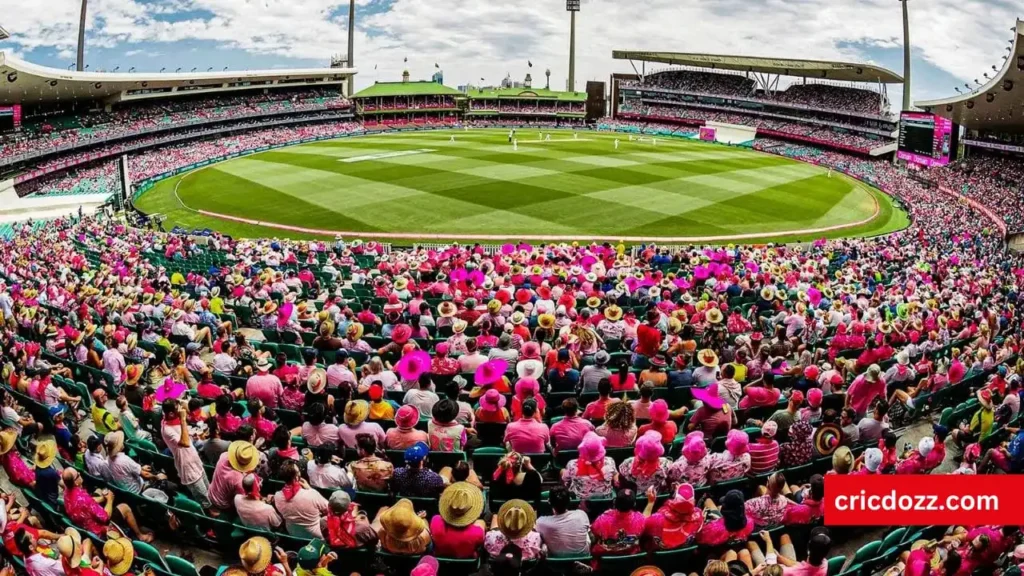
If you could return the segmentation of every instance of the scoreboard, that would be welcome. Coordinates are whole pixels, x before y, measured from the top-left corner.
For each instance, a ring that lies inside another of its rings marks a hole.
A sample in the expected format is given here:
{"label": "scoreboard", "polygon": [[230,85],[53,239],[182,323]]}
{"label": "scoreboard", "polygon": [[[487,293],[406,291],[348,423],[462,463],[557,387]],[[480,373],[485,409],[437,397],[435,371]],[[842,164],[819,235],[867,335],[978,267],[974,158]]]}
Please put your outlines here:
{"label": "scoreboard", "polygon": [[6,132],[20,128],[22,117],[21,105],[14,105],[12,106],[0,106],[0,133]]}
{"label": "scoreboard", "polygon": [[927,113],[903,112],[901,116],[897,155],[899,159],[929,167],[947,165],[955,155],[958,145],[959,128],[949,119]]}

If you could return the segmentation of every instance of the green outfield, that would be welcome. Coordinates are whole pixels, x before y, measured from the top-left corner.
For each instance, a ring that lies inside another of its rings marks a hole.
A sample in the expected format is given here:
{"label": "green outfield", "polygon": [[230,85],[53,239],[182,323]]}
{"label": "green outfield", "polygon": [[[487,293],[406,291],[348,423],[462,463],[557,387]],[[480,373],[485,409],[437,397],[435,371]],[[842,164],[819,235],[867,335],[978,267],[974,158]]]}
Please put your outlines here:
{"label": "green outfield", "polygon": [[[823,168],[749,150],[680,139],[630,141],[625,134],[553,131],[550,140],[539,140],[539,129],[519,130],[517,151],[508,141],[508,130],[473,130],[467,131],[423,131],[349,138],[288,147],[231,160],[160,182],[136,202],[141,211],[166,214],[165,227],[212,228],[240,237],[272,236],[305,237],[340,232],[368,237],[404,234],[410,238],[507,238],[598,239],[638,241],[645,239],[779,240],[794,241],[825,237],[880,234],[907,226],[907,216],[885,194],[837,173],[830,178]],[[264,224],[256,225],[223,219],[224,215]],[[271,224],[302,228],[286,231]]]}

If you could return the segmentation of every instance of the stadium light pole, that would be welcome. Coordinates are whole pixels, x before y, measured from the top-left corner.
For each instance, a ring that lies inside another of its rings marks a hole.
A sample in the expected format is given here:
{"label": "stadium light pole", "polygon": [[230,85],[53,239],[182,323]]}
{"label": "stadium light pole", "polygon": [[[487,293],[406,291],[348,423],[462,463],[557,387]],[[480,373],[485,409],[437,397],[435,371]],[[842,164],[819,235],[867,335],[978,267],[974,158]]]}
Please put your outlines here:
{"label": "stadium light pole", "polygon": [[[348,64],[350,68],[354,66],[354,43],[355,21],[355,0],[350,0],[348,24]],[[348,96],[351,96],[354,92],[354,77],[350,74],[347,85],[348,92]]]}
{"label": "stadium light pole", "polygon": [[571,14],[570,29],[569,66],[567,88],[568,91],[575,92],[575,53],[576,21],[576,14],[580,9],[580,0],[566,0],[566,10]]}
{"label": "stadium light pole", "polygon": [[1,26],[0,27],[0,40],[4,40],[10,37],[7,31]]}
{"label": "stadium light pole", "polygon": [[904,84],[903,101],[902,110],[909,111],[911,107],[911,53],[908,5],[909,0],[899,0],[902,5],[902,17],[904,41]]}
{"label": "stadium light pole", "polygon": [[87,10],[87,0],[82,0],[81,5],[79,30],[77,50],[76,70],[80,72],[84,70],[85,29],[86,28]]}

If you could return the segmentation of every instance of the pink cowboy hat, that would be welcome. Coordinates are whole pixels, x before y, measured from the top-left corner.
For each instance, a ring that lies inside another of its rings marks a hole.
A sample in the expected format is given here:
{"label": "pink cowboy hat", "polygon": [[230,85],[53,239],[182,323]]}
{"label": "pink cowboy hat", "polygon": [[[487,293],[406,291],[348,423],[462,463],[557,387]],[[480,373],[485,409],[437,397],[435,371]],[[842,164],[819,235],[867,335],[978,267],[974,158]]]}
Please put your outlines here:
{"label": "pink cowboy hat", "polygon": [[538,381],[535,379],[530,377],[526,377],[518,380],[515,385],[515,395],[521,398],[526,398],[531,395],[534,396],[538,395],[540,390]]}
{"label": "pink cowboy hat", "polygon": [[711,409],[721,409],[725,403],[719,396],[719,390],[718,383],[716,382],[705,388],[695,388],[692,390],[692,394],[695,399],[699,400]]}
{"label": "pink cowboy hat", "polygon": [[396,370],[404,381],[415,381],[419,379],[420,375],[430,370],[431,360],[429,353],[421,350],[417,350],[406,354],[399,360],[395,367]]}
{"label": "pink cowboy hat", "polygon": [[531,341],[523,344],[521,351],[521,359],[540,359],[540,345],[536,342]]}
{"label": "pink cowboy hat", "polygon": [[395,326],[392,332],[392,340],[396,343],[401,345],[409,341],[409,340],[412,335],[412,330],[411,326],[402,323],[401,325]]}
{"label": "pink cowboy hat", "polygon": [[508,362],[502,359],[492,359],[479,366],[475,373],[475,383],[479,386],[485,386],[493,384],[499,381],[504,375],[508,367]]}
{"label": "pink cowboy hat", "polygon": [[185,392],[188,388],[183,384],[175,381],[169,377],[164,380],[163,384],[156,389],[154,396],[158,402],[162,402],[167,399],[179,399]]}
{"label": "pink cowboy hat", "polygon": [[507,401],[504,395],[492,388],[487,391],[480,399],[479,404],[480,409],[489,412],[498,412],[505,406]]}

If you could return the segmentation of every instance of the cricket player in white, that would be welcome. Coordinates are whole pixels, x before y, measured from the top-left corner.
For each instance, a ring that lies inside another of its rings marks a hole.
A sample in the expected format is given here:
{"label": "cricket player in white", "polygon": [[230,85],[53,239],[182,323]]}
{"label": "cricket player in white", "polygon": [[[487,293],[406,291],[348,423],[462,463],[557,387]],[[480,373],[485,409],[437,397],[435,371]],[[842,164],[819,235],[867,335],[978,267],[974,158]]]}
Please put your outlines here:
{"label": "cricket player in white", "polygon": [[619,147],[619,139],[616,138],[614,141],[614,148],[617,150]]}
{"label": "cricket player in white", "polygon": [[516,151],[518,150],[517,139],[513,139],[512,141],[513,145],[513,150]]}

